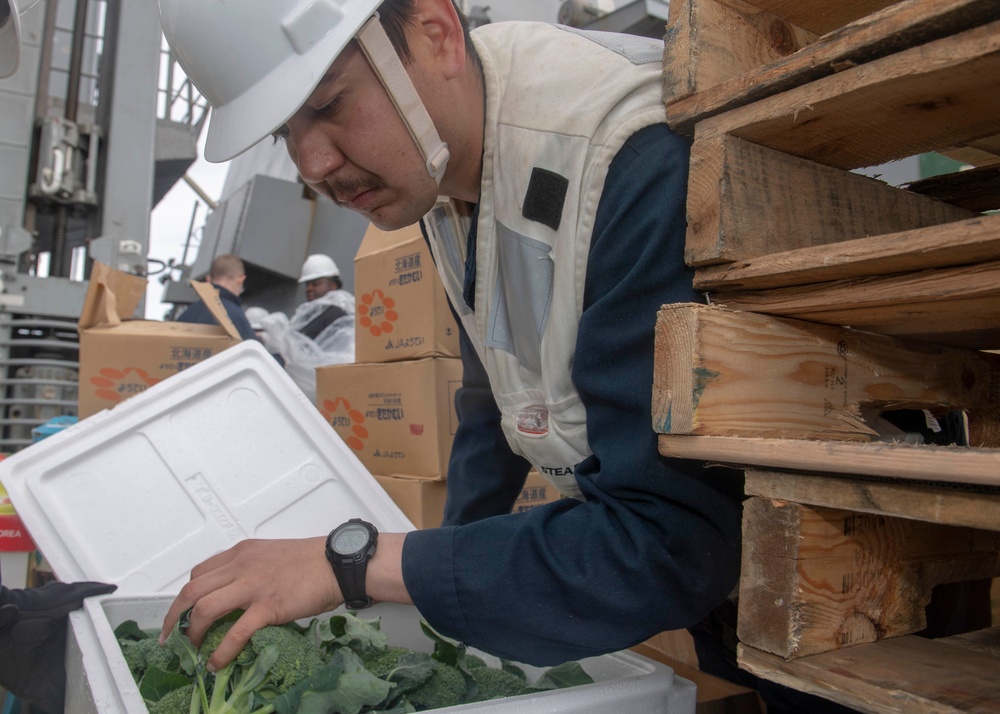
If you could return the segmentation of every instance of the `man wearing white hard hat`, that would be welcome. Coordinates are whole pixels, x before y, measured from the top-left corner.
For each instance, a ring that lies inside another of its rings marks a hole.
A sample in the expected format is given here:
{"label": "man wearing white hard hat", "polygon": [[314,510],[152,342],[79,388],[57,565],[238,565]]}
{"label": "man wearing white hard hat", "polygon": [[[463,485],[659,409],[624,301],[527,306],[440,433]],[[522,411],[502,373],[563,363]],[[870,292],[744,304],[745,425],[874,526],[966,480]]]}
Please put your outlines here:
{"label": "man wearing white hard hat", "polygon": [[[686,189],[690,143],[667,128],[661,91],[662,41],[534,23],[496,23],[470,31],[452,0],[252,0],[222,3],[193,0],[159,0],[164,33],[185,71],[214,107],[204,155],[211,161],[226,161],[271,135],[284,143],[306,185],[389,231],[419,222],[441,196],[472,204],[472,231],[467,237],[427,232],[435,261],[460,324],[464,378],[455,402],[459,418],[447,477],[448,495],[443,526],[404,534],[375,532],[369,523],[332,524],[329,538],[244,542],[199,566],[164,618],[165,632],[194,605],[189,633],[198,640],[213,620],[238,607],[246,610],[209,661],[219,667],[238,653],[250,632],[266,624],[379,601],[413,603],[436,631],[501,657],[541,666],[620,650],[668,629],[691,628],[695,632],[726,603],[739,577],[741,475],[659,455],[651,420],[655,314],[664,303],[698,301],[684,257]],[[567,498],[514,515],[509,512],[532,465]]]}
{"label": "man wearing white hard hat", "polygon": [[[290,319],[291,327],[307,337],[321,343],[325,341],[321,337],[326,330],[337,321],[341,319],[340,328],[353,330],[353,317],[355,310],[354,296],[348,291],[344,290],[339,268],[333,259],[323,254],[314,254],[307,257],[303,265],[298,283],[304,284],[306,295],[306,302],[300,305]],[[350,320],[341,320],[346,317]]]}

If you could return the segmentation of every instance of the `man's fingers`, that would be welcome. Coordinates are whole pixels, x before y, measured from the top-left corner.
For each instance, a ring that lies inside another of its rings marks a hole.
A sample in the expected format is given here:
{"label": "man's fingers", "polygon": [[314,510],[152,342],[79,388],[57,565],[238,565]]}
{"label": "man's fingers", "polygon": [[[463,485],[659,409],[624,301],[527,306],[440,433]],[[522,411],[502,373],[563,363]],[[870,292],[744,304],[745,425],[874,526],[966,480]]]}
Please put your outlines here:
{"label": "man's fingers", "polygon": [[254,632],[270,623],[247,610],[231,627],[209,659],[208,664],[209,671],[217,671],[224,667],[236,657],[249,641]]}

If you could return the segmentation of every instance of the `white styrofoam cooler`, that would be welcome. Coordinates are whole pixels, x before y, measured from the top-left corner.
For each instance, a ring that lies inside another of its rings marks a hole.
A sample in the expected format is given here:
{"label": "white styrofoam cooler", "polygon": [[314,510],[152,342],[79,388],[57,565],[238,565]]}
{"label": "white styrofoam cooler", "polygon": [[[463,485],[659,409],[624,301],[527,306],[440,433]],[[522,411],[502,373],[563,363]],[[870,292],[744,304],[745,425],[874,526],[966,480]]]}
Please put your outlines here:
{"label": "white styrofoam cooler", "polygon": [[[147,628],[159,627],[172,599],[196,564],[246,538],[291,538],[321,535],[351,517],[364,516],[384,532],[406,532],[414,527],[296,385],[260,344],[247,340],[105,411],[94,415],[0,462],[0,479],[40,550],[62,582],[91,580],[118,584],[116,593],[87,600],[81,610],[71,614],[67,653],[67,712],[71,714],[133,714],[147,711],[113,637],[113,628],[128,618]],[[581,687],[454,708],[445,711],[569,713],[682,714],[695,711],[695,686],[664,665],[629,651],[585,660],[581,662],[597,683]],[[412,607],[381,604],[363,616],[380,616],[392,644],[427,649],[432,645],[419,629],[419,613]]]}

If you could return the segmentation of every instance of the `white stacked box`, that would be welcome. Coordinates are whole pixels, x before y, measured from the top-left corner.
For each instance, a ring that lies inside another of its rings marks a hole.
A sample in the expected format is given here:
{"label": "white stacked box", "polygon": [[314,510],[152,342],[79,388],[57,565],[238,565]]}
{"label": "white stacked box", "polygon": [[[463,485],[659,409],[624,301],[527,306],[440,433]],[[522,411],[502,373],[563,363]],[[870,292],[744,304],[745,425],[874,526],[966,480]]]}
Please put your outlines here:
{"label": "white stacked box", "polygon": [[[194,565],[245,538],[291,538],[322,535],[350,517],[364,516],[384,532],[405,532],[414,527],[269,354],[257,342],[243,342],[106,411],[90,417],[0,462],[0,478],[30,533],[62,582],[90,580],[119,584],[115,594],[88,600],[82,610],[71,614],[67,653],[67,713],[132,714],[146,711],[114,638],[113,628],[129,618],[148,628],[156,628]],[[695,711],[695,688],[668,667],[628,651],[583,661],[584,667],[598,682],[581,687],[454,708],[443,711],[570,713],[677,714]],[[419,614],[414,607],[382,605],[363,616],[380,616],[391,643],[424,649],[431,644],[419,629]]]}

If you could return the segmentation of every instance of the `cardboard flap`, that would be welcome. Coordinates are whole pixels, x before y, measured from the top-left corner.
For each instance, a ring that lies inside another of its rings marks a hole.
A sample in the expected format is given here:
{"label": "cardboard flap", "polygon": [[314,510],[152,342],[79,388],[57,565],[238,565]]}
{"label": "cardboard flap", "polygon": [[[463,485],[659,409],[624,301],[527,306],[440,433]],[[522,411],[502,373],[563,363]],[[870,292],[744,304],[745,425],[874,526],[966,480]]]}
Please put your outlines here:
{"label": "cardboard flap", "polygon": [[116,270],[103,263],[95,261],[92,269],[88,287],[78,324],[78,329],[82,330],[101,325],[117,325],[133,316],[145,293],[147,282],[145,278]]}
{"label": "cardboard flap", "polygon": [[193,280],[189,282],[199,296],[205,303],[208,309],[217,322],[227,333],[232,338],[238,340],[242,339],[241,335],[230,318],[223,304],[218,290],[208,282],[195,281]]}

